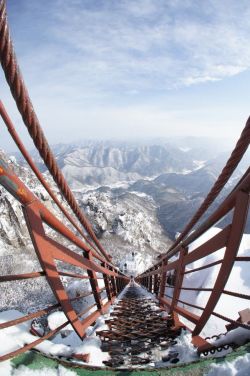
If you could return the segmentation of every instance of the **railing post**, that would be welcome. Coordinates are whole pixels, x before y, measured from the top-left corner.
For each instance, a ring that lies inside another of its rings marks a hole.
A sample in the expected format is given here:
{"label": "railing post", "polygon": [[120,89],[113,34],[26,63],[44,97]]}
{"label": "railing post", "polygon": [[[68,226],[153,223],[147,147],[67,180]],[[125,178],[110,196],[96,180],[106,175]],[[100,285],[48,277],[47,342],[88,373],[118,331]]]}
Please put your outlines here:
{"label": "railing post", "polygon": [[[157,295],[158,295],[159,289],[159,279],[160,277],[158,273],[156,274],[154,274],[154,281],[153,292]],[[156,266],[155,265],[154,270],[157,271],[158,267]]]}
{"label": "railing post", "polygon": [[[149,288],[150,293],[152,293],[153,280],[153,276],[151,274],[149,277],[149,285],[148,290]],[[150,272],[152,271],[151,269]]]}
{"label": "railing post", "polygon": [[[147,290],[151,291],[150,290],[150,276],[147,276],[146,279],[146,286]],[[149,271],[150,273],[150,270]]]}
{"label": "railing post", "polygon": [[[107,276],[108,275],[103,273],[104,282],[107,295],[108,299],[108,300],[112,301],[112,297],[110,287],[109,281],[109,277]],[[102,264],[102,266],[106,269],[107,269],[107,265],[104,261]]]}
{"label": "railing post", "polygon": [[[90,279],[90,283],[91,287],[94,297],[98,310],[102,311],[103,306],[102,301],[100,295],[100,289],[98,285],[98,281],[97,279],[96,272],[88,269],[87,272]],[[84,255],[88,260],[93,261],[93,257],[91,252],[84,252]]]}
{"label": "railing post", "polygon": [[120,290],[119,293],[124,287],[125,289],[126,284],[124,279],[122,278],[120,278]]}
{"label": "railing post", "polygon": [[118,277],[116,277],[116,283],[118,295],[120,293],[123,288],[123,280],[120,276],[120,272],[118,272]]}
{"label": "railing post", "polygon": [[188,252],[188,248],[181,247],[179,253],[179,258],[178,265],[176,271],[175,284],[172,301],[170,309],[170,312],[173,312],[175,310],[175,306],[176,306],[178,302],[177,301],[179,298],[183,281],[185,268],[184,259],[185,256]]}
{"label": "railing post", "polygon": [[[117,295],[117,291],[116,278],[113,276],[111,276],[112,293],[112,295],[116,297]],[[111,267],[108,268],[112,271],[113,271],[113,268]]]}
{"label": "railing post", "polygon": [[[166,273],[167,275],[166,271],[162,271],[160,277],[160,284],[159,293],[158,297],[159,299],[164,297],[165,293],[166,281]],[[164,259],[162,262],[162,268],[168,264],[168,260]]]}

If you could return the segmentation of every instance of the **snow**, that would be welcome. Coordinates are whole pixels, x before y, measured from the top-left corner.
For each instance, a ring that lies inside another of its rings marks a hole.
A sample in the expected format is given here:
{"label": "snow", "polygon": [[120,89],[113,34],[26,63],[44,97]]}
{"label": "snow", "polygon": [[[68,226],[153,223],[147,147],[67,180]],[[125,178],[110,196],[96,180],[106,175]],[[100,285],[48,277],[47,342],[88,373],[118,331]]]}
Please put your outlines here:
{"label": "snow", "polygon": [[179,151],[180,150],[185,153],[186,152],[190,151],[192,149],[188,147],[179,147]]}
{"label": "snow", "polygon": [[[99,366],[103,366],[102,362],[110,358],[107,352],[102,352],[101,347],[101,341],[99,337],[95,335],[90,336],[92,337],[88,337],[84,340],[82,345],[78,347],[77,348],[75,352],[77,354],[90,354],[90,357],[88,365]],[[103,330],[99,328],[98,328],[98,330]]]}
{"label": "snow", "polygon": [[81,204],[94,225],[95,228],[102,238],[103,245],[107,248],[111,248],[114,262],[118,264],[125,256],[128,251],[135,251],[141,254],[140,268],[138,268],[138,273],[142,272],[155,262],[157,256],[170,242],[163,232],[156,214],[156,206],[146,197],[142,197],[129,193],[125,195],[119,195],[102,192],[93,192],[78,196],[78,200]]}
{"label": "snow", "polygon": [[130,191],[130,194],[133,194],[139,197],[145,198],[146,199],[152,202],[154,202],[153,198],[151,198],[153,197],[143,192],[137,191]]}
{"label": "snow", "polygon": [[196,171],[204,167],[207,161],[205,160],[194,160],[193,162],[196,167],[195,169]]}
{"label": "snow", "polygon": [[249,325],[249,329],[244,329],[246,328],[239,327],[228,332],[223,336],[213,342],[214,345],[218,346],[227,344],[234,343],[238,345],[242,345],[246,343],[246,342],[250,340],[250,327]]}
{"label": "snow", "polygon": [[[89,365],[98,365],[103,366],[102,361],[108,359],[108,354],[102,352],[100,348],[101,344],[100,340],[96,335],[96,330],[102,330],[107,328],[105,324],[105,319],[108,315],[99,317],[94,327],[90,327],[87,332],[87,336],[82,342],[69,324],[62,331],[49,341],[45,341],[36,347],[45,354],[69,356],[74,353],[90,353],[90,360]],[[0,354],[7,353],[35,340],[37,338],[29,333],[30,322],[25,322],[14,327],[8,328],[0,331],[0,341],[5,343],[5,347],[4,352]],[[207,287],[212,286],[218,272],[218,267],[206,269],[201,273],[192,273],[185,275],[184,285],[192,287]],[[234,268],[231,279],[229,279],[227,286],[228,290],[235,290],[235,285],[234,281],[237,280],[237,285],[241,292],[245,293],[249,293],[250,279],[246,263],[242,263]],[[223,295],[222,300],[216,308],[217,312],[229,316],[236,320],[238,316],[238,311],[247,307],[247,302],[242,299],[242,306],[232,304],[232,296]],[[250,338],[250,331],[241,328],[237,328],[215,342],[216,345],[233,342],[240,344]],[[187,291],[182,291],[181,299],[185,301],[192,301],[193,304],[204,306],[210,293],[205,292]],[[225,322],[215,317],[212,317],[202,333],[203,336],[210,336],[221,332],[225,332]],[[190,346],[190,339],[187,334],[183,334],[178,341],[178,346],[180,346],[177,351],[180,355],[181,361],[187,361],[186,356],[192,356],[192,347],[182,351],[182,346]],[[188,268],[192,269],[217,260],[223,257],[224,248],[204,258],[188,265]],[[53,312],[48,317],[48,327],[53,330],[62,324],[67,320],[63,312]],[[73,295],[89,291],[89,282],[74,281],[67,286],[69,292],[72,287]],[[218,228],[212,228],[189,247],[191,251],[220,231]],[[22,316],[20,312],[12,310],[7,312],[0,313],[0,322],[4,322]],[[239,252],[240,255],[245,255],[249,253],[250,247],[250,235],[244,235]],[[155,296],[140,286],[141,294],[146,298],[151,298],[156,302]],[[121,299],[127,288],[125,288],[116,301]],[[103,280],[98,280],[98,285],[103,286]],[[89,297],[83,304],[90,304]],[[187,307],[190,311],[197,311],[197,310]]]}
{"label": "snow", "polygon": [[9,162],[14,164],[17,165],[17,161],[16,157],[12,155],[12,156],[9,157]]}
{"label": "snow", "polygon": [[[237,292],[250,295],[250,281],[249,266],[247,262],[236,262],[226,285],[225,290]],[[212,288],[217,277],[220,265],[212,267],[197,272],[186,274],[184,277],[183,286],[187,287],[204,288]],[[236,298],[223,293],[214,311],[235,320],[239,317],[238,312],[249,307],[248,301],[243,299]],[[187,291],[183,290],[180,296],[180,300],[186,301],[198,306],[204,307],[210,295],[210,292],[202,291]],[[200,335],[206,337],[226,331],[225,326],[228,323],[212,315]],[[187,265],[187,270],[194,269],[223,258],[225,247],[205,257]],[[189,252],[190,252],[218,233],[221,229],[215,227],[210,229],[190,245]],[[249,256],[250,252],[250,234],[244,234],[242,240],[239,250],[238,255],[243,256]],[[179,305],[200,316],[202,311],[183,304]],[[193,324],[184,318],[180,318],[188,327],[193,328]],[[167,294],[170,295],[173,289],[168,289]]]}
{"label": "snow", "polygon": [[[195,347],[192,345],[191,340],[192,340],[190,332],[183,330],[182,331],[180,335],[180,336],[176,338],[176,344],[172,346],[168,349],[165,351],[161,351],[161,356],[163,357],[172,356],[170,355],[176,353],[179,360],[178,364],[184,363],[188,363],[194,361],[198,359],[197,351]],[[168,362],[161,362],[156,364],[156,366],[162,366],[166,367],[172,364]]]}
{"label": "snow", "polygon": [[60,332],[57,336],[51,340],[53,348],[56,344],[62,344],[71,348],[72,353],[77,354],[90,354],[88,365],[97,366],[104,366],[102,362],[104,360],[108,360],[109,356],[107,352],[101,352],[101,342],[100,338],[96,335],[96,331],[102,330],[106,330],[108,328],[105,324],[105,320],[108,316],[107,314],[98,318],[94,327],[89,327],[86,332],[86,336],[82,342],[77,335],[73,330],[66,336],[62,336]]}
{"label": "snow", "polygon": [[0,374],[4,376],[12,376],[12,366],[10,361],[8,360],[7,361],[1,362],[0,363]]}
{"label": "snow", "polygon": [[59,311],[51,313],[48,317],[48,325],[51,330],[53,330],[55,329],[66,322],[67,320],[67,318],[64,312]]}
{"label": "snow", "polygon": [[[26,344],[28,344],[34,341],[40,337],[33,336],[29,331],[30,329],[31,320],[23,323],[0,330],[0,343],[4,343],[4,349],[2,346],[0,349],[0,356],[18,349],[22,347]],[[50,341],[47,340],[42,343],[36,346],[36,349],[46,354],[57,355],[57,356],[61,355],[68,356],[72,354],[72,349],[64,344],[54,344]],[[11,310],[9,311],[5,311],[0,313],[0,323],[2,323],[19,318],[24,316],[23,314],[15,310]]]}
{"label": "snow", "polygon": [[247,355],[241,356],[230,362],[227,361],[222,363],[216,364],[211,364],[210,369],[206,376],[218,376],[216,375],[225,376],[249,376],[250,372],[250,354],[245,354]]}
{"label": "snow", "polygon": [[[38,349],[41,352],[50,356],[62,356],[69,357],[73,354],[85,354],[89,353],[90,357],[88,365],[103,366],[102,361],[109,359],[108,353],[101,351],[101,341],[96,334],[96,330],[104,330],[108,328],[105,324],[105,319],[109,315],[107,314],[98,319],[94,327],[90,327],[86,332],[86,336],[82,342],[71,326],[69,324],[52,339],[43,341],[43,342],[34,348]],[[5,344],[4,348],[0,348],[0,356],[15,350],[24,346],[24,345],[32,342],[39,338],[29,333],[31,321],[26,322],[9,328],[3,329],[0,332],[0,342]],[[67,320],[63,312],[54,312],[48,316],[49,329],[53,330],[62,324]],[[23,314],[15,310],[0,312],[0,323],[6,322],[23,316]],[[7,363],[5,367],[9,367]]]}
{"label": "snow", "polygon": [[[103,361],[109,359],[109,354],[101,351],[101,339],[96,335],[96,331],[107,330],[108,328],[104,321],[109,317],[114,307],[110,307],[109,313],[98,318],[95,325],[88,329],[86,337],[82,342],[69,324],[62,332],[58,333],[54,338],[49,341],[45,341],[36,347],[40,351],[51,356],[57,356],[59,355],[69,357],[73,354],[90,354],[88,366],[103,366]],[[189,331],[182,330],[181,335],[175,339],[176,343],[168,349],[160,352],[157,348],[153,350],[154,361],[149,366],[164,367],[172,365],[171,360],[178,357],[178,364],[191,362],[198,359],[197,352],[191,342],[191,335]],[[0,342],[5,344],[4,352],[0,350],[0,355],[4,354],[33,341],[37,338],[29,333],[30,322],[26,322],[0,331]],[[237,328],[213,343],[216,345],[222,345],[233,341],[238,344],[241,344],[250,338],[250,331],[241,328]],[[0,368],[0,375],[31,375],[31,370],[23,366],[16,370],[12,370],[10,362],[2,362]],[[49,328],[52,330],[66,321],[66,316],[61,312],[53,312],[48,317]],[[12,310],[0,313],[0,323],[23,316],[20,312]],[[42,372],[46,372],[46,375],[59,375],[72,376],[75,374],[66,372],[71,372],[62,367],[57,370],[43,369],[36,374],[38,375]],[[155,309],[158,301],[154,294],[150,293],[144,288],[136,284],[140,289],[141,295],[146,299],[152,299],[152,310],[155,303]],[[115,303],[119,301],[124,295],[127,290],[128,285],[116,299]],[[162,361],[162,357],[169,357],[169,361]],[[214,365],[212,369],[217,370],[217,365]],[[74,359],[75,364],[80,361]],[[230,365],[230,369],[237,366]],[[167,314],[163,311],[163,316]],[[224,365],[223,373],[226,369]],[[217,373],[211,373],[212,376]]]}

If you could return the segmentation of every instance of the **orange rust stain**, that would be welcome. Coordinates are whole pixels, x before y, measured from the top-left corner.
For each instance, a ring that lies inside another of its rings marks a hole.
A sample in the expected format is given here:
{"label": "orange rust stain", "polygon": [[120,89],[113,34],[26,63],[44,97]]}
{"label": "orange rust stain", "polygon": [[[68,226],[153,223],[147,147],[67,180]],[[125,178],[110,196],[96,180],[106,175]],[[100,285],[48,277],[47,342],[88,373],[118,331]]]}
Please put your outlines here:
{"label": "orange rust stain", "polygon": [[21,188],[18,188],[17,193],[18,195],[22,197],[26,197],[27,195],[25,190]]}

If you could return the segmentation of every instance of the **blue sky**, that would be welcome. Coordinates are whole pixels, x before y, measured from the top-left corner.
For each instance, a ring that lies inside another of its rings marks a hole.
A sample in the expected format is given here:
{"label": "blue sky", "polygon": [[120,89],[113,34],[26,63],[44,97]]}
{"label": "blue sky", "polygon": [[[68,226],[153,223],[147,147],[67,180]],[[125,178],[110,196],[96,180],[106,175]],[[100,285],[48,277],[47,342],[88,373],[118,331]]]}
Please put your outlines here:
{"label": "blue sky", "polygon": [[[50,143],[73,141],[88,138],[131,138],[164,137],[186,135],[226,137],[236,140],[249,114],[250,52],[249,44],[250,30],[250,1],[220,0],[74,0],[8,0],[7,7],[12,36],[20,65],[36,111]],[[0,72],[1,97],[19,130],[26,137],[21,121]],[[8,136],[4,131],[2,139],[4,144],[8,145]]]}

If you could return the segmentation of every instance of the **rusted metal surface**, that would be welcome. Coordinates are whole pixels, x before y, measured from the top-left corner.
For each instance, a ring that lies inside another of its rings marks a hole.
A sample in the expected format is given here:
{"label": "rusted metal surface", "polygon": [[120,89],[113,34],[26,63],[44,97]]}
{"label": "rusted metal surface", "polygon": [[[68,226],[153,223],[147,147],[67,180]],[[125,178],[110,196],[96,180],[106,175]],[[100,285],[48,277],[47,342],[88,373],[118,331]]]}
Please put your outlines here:
{"label": "rusted metal surface", "polygon": [[23,156],[29,165],[36,176],[48,193],[53,200],[64,215],[79,233],[91,247],[96,248],[90,241],[83,232],[72,217],[62,205],[44,178],[42,173],[39,170],[35,164],[32,159],[21,140],[9,116],[8,115],[6,110],[1,100],[0,101],[0,114],[12,138],[21,152]]}
{"label": "rusted metal surface", "polygon": [[0,357],[0,361],[4,361],[16,356],[31,349],[36,346],[43,342],[43,341],[48,339],[52,337],[69,324],[69,321],[66,321],[65,323],[61,325],[57,328],[51,331],[47,334],[31,343],[27,344],[21,348],[5,355],[1,356]]}
{"label": "rusted metal surface", "polygon": [[[241,323],[242,324],[250,324],[250,309],[248,308],[244,310],[238,312],[239,316],[239,317],[236,321]],[[227,331],[229,331],[233,329],[238,328],[236,327],[238,326],[233,323],[229,323],[231,324],[227,324],[226,327]]]}
{"label": "rusted metal surface", "polygon": [[181,248],[180,250],[178,266],[176,270],[175,287],[174,291],[173,292],[173,296],[171,305],[170,310],[172,312],[174,307],[177,305],[177,302],[179,298],[181,290],[181,287],[183,283],[183,279],[184,275],[185,267],[184,259],[186,254],[187,254],[188,250],[184,248]]}
{"label": "rusted metal surface", "polygon": [[155,360],[153,352],[158,352],[159,361],[161,358],[161,350],[165,350],[173,344],[175,339],[181,331],[172,329],[173,321],[172,316],[162,317],[163,310],[157,306],[154,300],[149,297],[142,296],[140,288],[136,285],[131,283],[121,300],[115,306],[110,318],[105,321],[110,329],[97,332],[102,340],[102,347],[103,351],[108,351],[110,356],[110,360],[102,362],[106,365],[113,367],[137,365],[147,364]]}
{"label": "rusted metal surface", "polygon": [[[91,287],[96,303],[98,309],[103,313],[102,309],[103,305],[100,294],[100,290],[98,284],[97,278],[96,271],[89,269],[87,271],[89,278],[90,276],[90,281]],[[85,256],[88,260],[93,261],[93,258],[91,253],[89,252],[85,254]]]}
{"label": "rusted metal surface", "polygon": [[[149,343],[156,345],[167,332],[174,336],[183,327],[182,316],[194,324],[194,329],[189,328],[193,336],[193,342],[201,351],[205,352],[212,347],[199,335],[212,315],[230,323],[231,326],[249,329],[249,325],[222,315],[214,311],[222,293],[249,301],[249,296],[240,292],[224,290],[235,262],[250,262],[250,257],[237,255],[248,212],[250,185],[250,167],[245,173],[228,196],[210,216],[207,220],[191,233],[202,216],[221,191],[240,161],[250,142],[250,118],[245,127],[227,163],[203,203],[173,245],[159,261],[137,278],[140,283],[158,296],[160,304],[169,311],[169,320],[163,320],[157,311],[151,312],[145,299],[141,300],[130,292],[117,306],[113,314],[113,319],[109,320],[110,331],[100,333],[106,347],[110,345],[110,351],[114,356],[125,351],[124,346],[114,352],[118,340],[126,345],[130,340],[129,353],[131,364],[147,362],[147,358],[143,358],[137,356],[141,352],[150,348]],[[58,302],[57,304],[0,325],[0,330],[47,314],[55,309],[62,309],[68,318],[68,322],[35,341],[1,357],[0,360],[5,360],[30,349],[54,335],[70,322],[78,335],[83,338],[86,330],[101,314],[106,312],[115,298],[128,282],[128,278],[121,273],[112,263],[111,258],[103,248],[92,227],[80,209],[54,158],[36,115],[20,72],[14,51],[7,21],[5,0],[0,0],[0,60],[9,86],[23,120],[40,155],[74,214],[86,231],[86,236],[75,220],[61,204],[30,157],[14,127],[1,101],[0,113],[13,139],[37,177],[66,218],[78,232],[81,237],[77,235],[45,207],[14,173],[4,161],[0,159],[0,184],[8,190],[22,205],[25,218],[34,247],[42,268],[41,271],[16,275],[0,276],[0,283],[41,277],[45,276]],[[215,266],[219,266],[219,273],[213,286],[202,288],[196,286],[185,287],[185,274],[196,273]],[[189,253],[189,246],[230,211],[234,211],[232,223],[224,228],[216,235]],[[89,280],[91,291],[69,299],[60,276]],[[205,306],[201,308],[191,302],[180,299],[181,290],[206,291],[211,294]],[[80,255],[47,236],[43,228],[44,223],[79,248],[84,254]],[[224,258],[193,269],[188,269],[189,264],[210,255],[225,247]],[[95,303],[80,312],[74,310],[71,303],[93,294]],[[58,270],[56,264],[58,260],[81,269],[88,275]],[[100,289],[97,281],[103,277],[105,287]],[[190,311],[189,307],[202,311],[200,315]],[[102,295],[105,290],[108,302],[104,303]],[[133,347],[131,341],[136,341],[138,348]],[[114,362],[119,363],[119,357],[114,357]]]}
{"label": "rusted metal surface", "polygon": [[0,324],[0,329],[4,329],[11,326],[17,325],[19,324],[35,318],[45,315],[54,310],[55,310],[60,307],[60,304],[56,304],[49,307],[38,311],[17,319],[11,320],[7,322]]}
{"label": "rusted metal surface", "polygon": [[[55,305],[6,323],[0,325],[0,330],[31,319],[41,317],[58,308],[63,310],[66,316],[78,335],[83,339],[87,328],[102,314],[106,312],[117,293],[128,283],[129,279],[123,275],[108,261],[93,250],[52,214],[38,199],[21,181],[3,160],[0,159],[0,184],[8,190],[22,205],[25,219],[28,227],[33,244],[42,268],[42,271],[17,275],[0,276],[0,282],[15,281],[26,279],[36,278],[45,276],[54,294],[59,303]],[[91,287],[91,292],[70,299],[60,279],[61,276],[67,276],[73,278],[88,279]],[[43,221],[57,232],[62,235],[80,248],[85,254],[82,256],[47,236],[44,230]],[[80,313],[76,312],[71,303],[89,295],[93,295],[96,300],[96,311],[92,312],[91,310],[95,305],[90,306]],[[35,346],[56,333],[58,331],[54,331],[49,335],[44,336],[34,342],[1,357],[0,360],[6,360]],[[84,275],[57,270],[55,260],[60,260],[73,266],[80,267],[83,271],[87,271],[88,275]],[[105,287],[101,289],[98,286],[98,280],[103,279],[103,275],[108,280],[111,278],[113,282],[112,299],[105,304],[102,302],[101,293],[105,290],[108,298],[110,295],[110,288]],[[101,278],[95,273],[102,273]],[[120,288],[117,288],[118,280]],[[86,317],[89,311],[91,313]],[[85,319],[81,320],[84,315]]]}
{"label": "rusted metal surface", "polygon": [[[159,262],[136,278],[136,280],[150,290],[150,279],[158,275],[165,284],[161,285],[159,297],[160,303],[170,311],[176,322],[176,327],[180,325],[182,317],[194,324],[194,328],[189,327],[194,339],[194,343],[198,344],[202,342],[198,336],[205,326],[211,316],[215,316],[237,327],[238,326],[250,330],[250,326],[220,314],[214,311],[217,304],[222,294],[226,294],[238,298],[246,300],[246,306],[250,296],[241,292],[225,290],[226,284],[236,261],[241,262],[250,262],[250,257],[246,256],[238,256],[238,251],[244,230],[249,209],[250,177],[250,169],[248,168],[246,172],[229,195],[225,199],[210,217],[196,230],[190,235],[183,240],[176,244],[163,256]],[[184,276],[191,273],[201,273],[205,269],[212,268],[216,266],[220,268],[216,279],[213,285],[202,288],[195,286],[185,287]],[[232,222],[211,238],[191,251],[184,254],[183,250],[189,246],[217,222],[232,210],[233,216]],[[210,295],[204,307],[200,307],[196,305],[191,301],[184,301],[179,298],[182,290],[197,291],[207,291]],[[249,129],[250,123],[248,119],[247,124],[235,149],[226,166],[231,168],[241,154],[241,150],[245,150],[250,141]],[[204,258],[223,248],[225,248],[224,257],[213,262],[208,262],[200,267],[189,269],[189,265],[194,262]],[[205,352],[210,350],[212,346],[204,343],[199,345],[199,351]],[[174,276],[174,282],[172,286],[167,283],[168,273]],[[201,311],[200,316],[192,312],[191,307]],[[243,143],[242,137],[245,138]]]}
{"label": "rusted metal surface", "polygon": [[[44,134],[25,85],[16,57],[12,41],[10,35],[9,26],[7,21],[6,4],[5,0],[0,0],[0,61],[8,84],[24,123],[41,157],[67,202],[78,219],[105,258],[109,261],[109,257],[97,238],[91,225],[79,207],[75,198],[58,166],[55,158]],[[21,152],[26,152],[22,149],[22,145],[19,145]]]}
{"label": "rusted metal surface", "polygon": [[[160,273],[160,282],[159,293],[158,298],[164,297],[165,292],[166,278],[166,271],[164,271]],[[167,260],[163,260],[162,263],[162,267],[161,265],[162,269],[166,264],[167,266],[168,261]]]}
{"label": "rusted metal surface", "polygon": [[238,194],[232,223],[232,227],[233,231],[231,231],[230,236],[226,244],[226,249],[224,257],[215,283],[213,289],[206,306],[193,332],[193,335],[198,335],[201,331],[205,325],[213,311],[217,303],[229,277],[231,271],[236,257],[244,229],[248,211],[249,203],[249,194],[240,191]]}
{"label": "rusted metal surface", "polygon": [[186,226],[174,244],[170,248],[168,252],[174,249],[188,234],[211,205],[222,190],[235,170],[242,158],[248,148],[250,139],[250,117],[249,117],[238,141],[231,155],[221,173],[205,199],[190,221]]}

